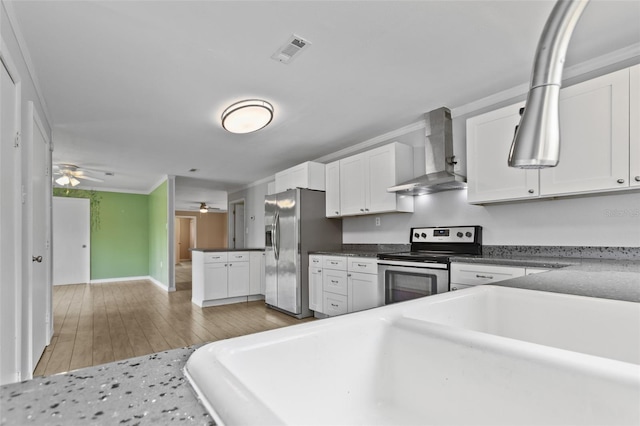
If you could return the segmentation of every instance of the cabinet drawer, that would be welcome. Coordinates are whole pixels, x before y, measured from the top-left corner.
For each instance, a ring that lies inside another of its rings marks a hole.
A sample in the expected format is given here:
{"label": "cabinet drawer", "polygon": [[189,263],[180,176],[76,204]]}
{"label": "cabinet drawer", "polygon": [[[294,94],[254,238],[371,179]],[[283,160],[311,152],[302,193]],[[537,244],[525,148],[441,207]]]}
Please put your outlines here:
{"label": "cabinet drawer", "polygon": [[333,293],[325,292],[324,297],[323,306],[325,314],[331,316],[346,314],[347,312],[347,296]]}
{"label": "cabinet drawer", "polygon": [[377,258],[367,258],[349,257],[348,260],[348,271],[353,272],[366,273],[377,274]]}
{"label": "cabinet drawer", "polygon": [[346,271],[341,271],[323,269],[323,290],[326,292],[330,292],[344,295],[347,296],[347,275]]}
{"label": "cabinet drawer", "polygon": [[229,252],[228,255],[228,260],[231,261],[249,261],[249,252]]}
{"label": "cabinet drawer", "polygon": [[310,255],[309,258],[309,267],[312,268],[322,268],[323,266],[323,262],[322,257],[324,256],[318,255]]}
{"label": "cabinet drawer", "polygon": [[204,253],[204,263],[214,263],[227,262],[228,258],[228,253],[226,252],[217,252],[213,253]]}
{"label": "cabinet drawer", "polygon": [[450,281],[452,285],[457,284],[476,285],[487,284],[517,277],[521,277],[525,275],[525,269],[522,267],[513,267],[492,265],[472,264],[452,263],[451,268]]}
{"label": "cabinet drawer", "polygon": [[342,256],[323,256],[323,268],[327,269],[342,270],[346,271],[347,267],[346,257]]}

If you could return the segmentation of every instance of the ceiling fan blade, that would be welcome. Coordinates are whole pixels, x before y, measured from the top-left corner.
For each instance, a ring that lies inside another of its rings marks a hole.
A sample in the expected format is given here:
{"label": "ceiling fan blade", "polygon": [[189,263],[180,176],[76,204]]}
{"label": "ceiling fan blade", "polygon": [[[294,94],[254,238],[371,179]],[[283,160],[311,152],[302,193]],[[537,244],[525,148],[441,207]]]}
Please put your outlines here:
{"label": "ceiling fan blade", "polygon": [[90,181],[99,182],[104,182],[103,180],[85,175],[75,175],[76,178]]}

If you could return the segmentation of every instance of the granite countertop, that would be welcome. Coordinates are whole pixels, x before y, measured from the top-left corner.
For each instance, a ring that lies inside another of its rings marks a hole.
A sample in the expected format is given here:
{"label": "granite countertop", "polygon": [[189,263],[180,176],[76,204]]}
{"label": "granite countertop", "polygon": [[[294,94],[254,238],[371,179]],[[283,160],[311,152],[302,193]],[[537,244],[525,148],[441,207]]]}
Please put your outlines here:
{"label": "granite countertop", "polygon": [[234,252],[257,251],[263,251],[266,249],[262,248],[240,248],[236,249],[232,248],[191,248],[188,250],[192,251],[207,252]]}
{"label": "granite countertop", "polygon": [[310,251],[309,254],[312,255],[324,255],[337,256],[358,257],[369,257],[376,258],[379,252],[373,251],[368,251],[346,250],[335,250],[333,251]]}
{"label": "granite countertop", "polygon": [[196,425],[214,425],[214,421],[200,403],[182,371],[190,356],[199,346],[177,349],[86,368],[0,387],[0,425],[79,425],[100,424],[145,425],[189,424]]}
{"label": "granite countertop", "polygon": [[458,256],[451,258],[451,262],[470,263],[543,268],[549,268],[551,271],[511,279],[494,283],[496,285],[569,294],[593,297],[640,302],[640,262],[633,259],[602,259],[557,257],[553,258],[530,256],[485,255],[481,256]]}

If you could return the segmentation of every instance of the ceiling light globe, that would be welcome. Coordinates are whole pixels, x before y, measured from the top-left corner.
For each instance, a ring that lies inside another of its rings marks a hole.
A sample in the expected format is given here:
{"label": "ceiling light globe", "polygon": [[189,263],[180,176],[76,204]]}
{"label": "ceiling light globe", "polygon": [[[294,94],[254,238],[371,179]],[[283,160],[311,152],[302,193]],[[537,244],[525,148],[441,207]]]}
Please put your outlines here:
{"label": "ceiling light globe", "polygon": [[261,100],[246,100],[234,104],[228,107],[222,114],[222,126],[228,131],[233,133],[242,134],[254,132],[263,128],[269,124],[273,118],[273,106],[268,102]]}

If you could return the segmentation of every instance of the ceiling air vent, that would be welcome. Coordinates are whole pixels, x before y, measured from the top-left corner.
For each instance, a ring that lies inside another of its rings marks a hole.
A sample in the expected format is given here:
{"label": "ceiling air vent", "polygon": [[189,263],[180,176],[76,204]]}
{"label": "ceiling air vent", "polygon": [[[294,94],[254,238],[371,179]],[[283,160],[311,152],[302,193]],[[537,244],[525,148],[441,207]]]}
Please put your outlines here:
{"label": "ceiling air vent", "polygon": [[308,41],[294,34],[288,39],[286,43],[279,48],[271,57],[273,59],[282,63],[287,64],[291,62],[295,57],[299,55],[301,51],[309,47],[312,44]]}

